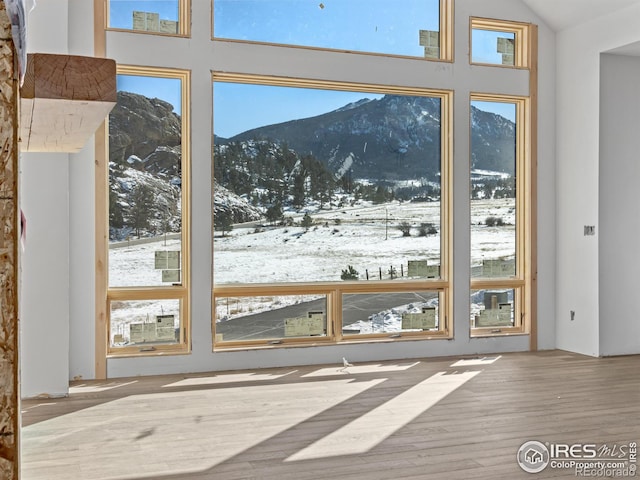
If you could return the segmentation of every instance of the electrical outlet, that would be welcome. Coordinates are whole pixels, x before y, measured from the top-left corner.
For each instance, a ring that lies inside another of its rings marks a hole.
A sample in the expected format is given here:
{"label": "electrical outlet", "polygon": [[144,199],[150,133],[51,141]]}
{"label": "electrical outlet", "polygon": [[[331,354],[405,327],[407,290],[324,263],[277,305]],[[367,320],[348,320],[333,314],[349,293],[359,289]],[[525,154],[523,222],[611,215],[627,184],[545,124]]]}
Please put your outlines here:
{"label": "electrical outlet", "polygon": [[570,320],[573,321],[575,320],[575,311],[571,310],[570,313]]}

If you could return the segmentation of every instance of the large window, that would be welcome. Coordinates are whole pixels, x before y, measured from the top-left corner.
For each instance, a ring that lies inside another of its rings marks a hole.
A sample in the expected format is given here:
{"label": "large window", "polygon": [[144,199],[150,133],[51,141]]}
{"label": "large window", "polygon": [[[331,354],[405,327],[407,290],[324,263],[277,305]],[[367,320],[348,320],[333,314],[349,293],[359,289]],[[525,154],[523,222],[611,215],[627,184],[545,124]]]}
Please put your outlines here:
{"label": "large window", "polygon": [[364,52],[435,59],[452,60],[452,0],[355,0],[213,0],[214,38],[340,50]]}
{"label": "large window", "polygon": [[[213,161],[212,192],[212,299],[195,298],[210,305],[214,349],[453,338],[453,260],[470,265],[470,278],[455,278],[457,287],[470,282],[469,310],[457,311],[458,321],[469,322],[471,336],[526,334],[535,330],[535,163],[536,27],[527,23],[469,17],[469,62],[489,76],[514,75],[509,95],[458,92],[458,101],[469,102],[472,117],[456,120],[470,125],[470,165],[453,159],[453,90],[428,88],[429,73],[442,70],[420,58],[453,62],[453,0],[204,0],[199,9],[211,6],[211,33],[191,40],[198,50],[210,43],[219,54],[201,59],[212,72]],[[118,105],[109,119],[110,135],[103,143],[97,134],[97,193],[96,334],[98,363],[109,355],[147,355],[190,351],[190,208],[189,71],[166,68],[120,66],[118,72]],[[96,25],[104,25],[112,40],[135,32],[177,37],[190,35],[190,0],[96,0]],[[347,57],[367,67],[390,61],[410,75],[398,85],[366,83],[387,81],[385,75],[359,79],[357,70],[331,69],[322,80],[310,78],[305,64],[291,64],[286,77],[261,70],[255,59],[264,53],[264,61],[293,52],[292,48],[321,49],[327,68]],[[469,227],[455,232],[470,239],[470,251],[453,251],[453,169],[471,181],[463,186],[470,205]],[[185,39],[145,37],[145,43],[163,45]],[[411,77],[409,65],[422,68],[427,76]],[[530,69],[528,86],[526,72],[507,72],[504,68]],[[467,139],[455,138],[464,153]],[[107,55],[105,34],[99,54]],[[199,86],[199,99],[209,95]],[[178,60],[167,57],[166,66]]]}
{"label": "large window", "polygon": [[[288,340],[324,341],[375,336],[446,335],[448,283],[448,212],[451,92],[362,85],[344,85],[277,78],[257,79],[245,76],[214,73],[214,266],[215,328],[217,344],[256,340],[281,343]],[[249,116],[242,114],[249,108],[258,114]]]}
{"label": "large window", "polygon": [[190,27],[190,0],[105,0],[107,28],[117,30],[129,30],[138,33],[146,33],[158,35],[188,36]]}
{"label": "large window", "polygon": [[527,312],[527,292],[530,269],[530,238],[528,225],[529,213],[529,140],[528,99],[491,95],[473,95],[471,99],[471,258],[471,324],[474,334],[521,332],[525,327],[524,316]]}
{"label": "large window", "polygon": [[167,350],[184,350],[188,349],[189,275],[189,144],[188,137],[189,75],[188,71],[119,66],[117,78],[117,104],[109,117],[108,206],[109,215],[108,283],[109,349],[111,354]]}

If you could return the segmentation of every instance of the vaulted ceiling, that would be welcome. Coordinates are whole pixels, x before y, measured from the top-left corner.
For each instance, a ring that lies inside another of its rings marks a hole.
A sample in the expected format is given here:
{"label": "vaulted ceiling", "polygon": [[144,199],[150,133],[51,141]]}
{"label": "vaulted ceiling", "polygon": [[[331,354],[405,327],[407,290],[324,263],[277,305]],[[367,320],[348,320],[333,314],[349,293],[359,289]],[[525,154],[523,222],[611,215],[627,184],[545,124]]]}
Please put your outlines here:
{"label": "vaulted ceiling", "polygon": [[635,4],[640,4],[640,0],[522,0],[550,26],[554,31],[560,31],[577,25],[607,14],[614,11],[623,9]]}

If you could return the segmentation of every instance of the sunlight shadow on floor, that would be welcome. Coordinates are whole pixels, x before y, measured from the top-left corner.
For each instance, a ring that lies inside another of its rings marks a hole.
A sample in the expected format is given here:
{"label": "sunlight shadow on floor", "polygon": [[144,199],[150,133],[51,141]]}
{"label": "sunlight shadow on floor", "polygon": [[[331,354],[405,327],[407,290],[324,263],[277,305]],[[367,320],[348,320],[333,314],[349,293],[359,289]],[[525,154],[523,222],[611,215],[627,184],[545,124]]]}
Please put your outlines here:
{"label": "sunlight shadow on floor", "polygon": [[377,373],[381,373],[401,371],[407,370],[420,364],[420,362],[416,362],[409,364],[387,365],[376,364],[357,365],[346,367],[336,367],[322,368],[306,374],[302,376],[303,378],[310,377],[316,377],[331,376],[342,373],[343,374],[354,374]]}
{"label": "sunlight shadow on floor", "polygon": [[188,378],[162,386],[163,388],[168,387],[184,387],[219,384],[247,382],[265,382],[279,379],[288,375],[294,374],[298,371],[295,370],[281,374],[260,374],[252,373],[226,374],[202,377],[196,377]]}
{"label": "sunlight shadow on floor", "polygon": [[370,450],[434,405],[452,392],[477,375],[480,371],[469,371],[471,372],[452,373],[439,372],[376,408],[361,416],[346,425],[287,458],[285,461],[294,461],[335,456],[360,454]]}
{"label": "sunlight shadow on floor", "polygon": [[327,410],[384,382],[386,378],[358,381],[352,378],[285,384],[267,384],[217,389],[182,391],[132,395],[50,419],[23,428],[22,435],[23,480],[67,480],[72,478],[98,480],[157,478],[172,474],[181,475],[208,470]]}

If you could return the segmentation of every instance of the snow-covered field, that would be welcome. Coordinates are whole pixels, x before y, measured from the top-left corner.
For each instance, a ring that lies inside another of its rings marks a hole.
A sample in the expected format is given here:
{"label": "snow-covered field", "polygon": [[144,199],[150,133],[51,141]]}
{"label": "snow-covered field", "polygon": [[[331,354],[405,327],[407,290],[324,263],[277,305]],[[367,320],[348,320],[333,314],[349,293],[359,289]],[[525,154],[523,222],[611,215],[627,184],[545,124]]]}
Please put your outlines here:
{"label": "snow-covered field", "polygon": [[[368,269],[370,279],[379,279],[379,271],[383,270],[383,279],[389,279],[388,271],[392,265],[400,276],[402,265],[405,275],[408,260],[427,260],[430,265],[438,265],[440,261],[440,234],[418,237],[418,228],[421,223],[439,224],[440,206],[438,202],[393,202],[382,205],[370,205],[322,212],[311,215],[315,224],[308,229],[298,226],[260,228],[258,234],[254,225],[247,227],[237,226],[224,237],[217,235],[214,239],[214,278],[217,283],[262,283],[328,281],[339,281],[342,270],[351,264],[360,274],[360,279],[364,280]],[[499,258],[513,256],[515,249],[515,216],[513,199],[477,200],[472,203],[472,265],[480,265],[485,258]],[[502,218],[506,225],[498,227],[481,226],[489,216]],[[411,236],[405,238],[397,227],[402,222],[412,223]]]}
{"label": "snow-covered field", "polygon": [[[391,267],[395,269],[397,276],[406,275],[408,260],[427,260],[429,265],[439,265],[440,235],[417,236],[420,223],[432,223],[439,227],[440,205],[436,202],[392,202],[380,205],[363,205],[312,213],[313,224],[309,229],[299,226],[284,226],[270,227],[251,225],[237,225],[223,237],[218,233],[214,238],[214,279],[217,284],[340,281],[341,271],[351,265],[359,272],[361,281],[366,281],[367,270],[371,281],[378,280],[381,270],[383,279],[388,280]],[[483,259],[513,258],[515,250],[515,199],[493,199],[489,200],[474,200],[471,204],[472,266],[482,265]],[[109,249],[110,286],[168,285],[162,282],[161,271],[154,268],[154,253],[159,250],[180,250],[180,240],[159,241]],[[128,338],[126,324],[142,322],[161,313],[178,313],[177,302],[120,302],[112,307],[112,335],[119,332]],[[227,304],[220,302],[217,306],[216,318],[226,320],[302,302],[299,296],[280,296],[278,302],[266,301],[262,298],[244,299],[231,313]],[[418,312],[424,306],[435,306],[435,299],[423,304],[402,305],[380,312],[377,317],[356,326],[362,333],[399,330],[403,312]],[[397,227],[402,221],[412,224],[411,236],[405,238]],[[506,225],[489,227],[483,224],[489,216],[501,218]],[[483,306],[475,302],[471,310],[477,313]],[[294,220],[297,224],[303,216],[299,215]]]}

